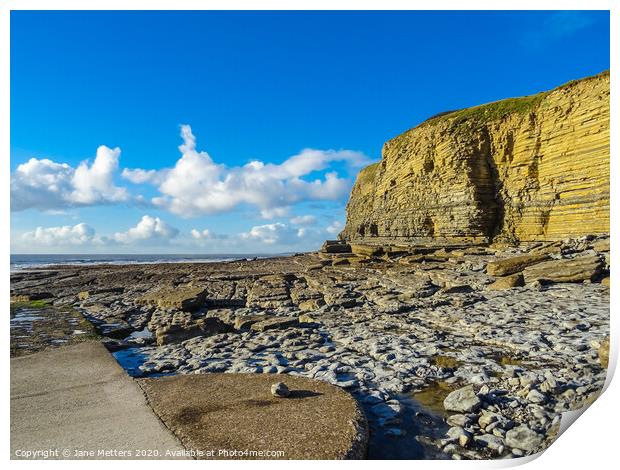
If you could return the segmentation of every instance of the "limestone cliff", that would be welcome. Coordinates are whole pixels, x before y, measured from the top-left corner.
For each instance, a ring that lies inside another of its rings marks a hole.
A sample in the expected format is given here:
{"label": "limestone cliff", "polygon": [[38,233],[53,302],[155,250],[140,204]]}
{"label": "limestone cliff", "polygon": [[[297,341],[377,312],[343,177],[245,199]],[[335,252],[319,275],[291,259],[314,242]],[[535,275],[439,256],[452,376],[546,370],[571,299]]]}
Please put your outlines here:
{"label": "limestone cliff", "polygon": [[341,239],[370,242],[467,243],[494,241],[514,242],[556,239],[609,232],[609,187],[610,165],[609,105],[610,87],[609,71],[598,75],[571,82],[553,90],[531,96],[505,100],[436,116],[384,144],[381,161],[362,170],[358,176],[347,207],[347,220]]}

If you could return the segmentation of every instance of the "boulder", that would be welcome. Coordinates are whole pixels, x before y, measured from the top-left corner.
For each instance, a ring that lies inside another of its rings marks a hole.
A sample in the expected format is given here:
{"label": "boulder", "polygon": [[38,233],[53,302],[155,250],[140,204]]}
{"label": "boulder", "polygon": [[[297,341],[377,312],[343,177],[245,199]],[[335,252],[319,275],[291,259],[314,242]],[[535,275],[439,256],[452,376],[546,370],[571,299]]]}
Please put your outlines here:
{"label": "boulder", "polygon": [[384,251],[383,247],[379,246],[363,244],[350,244],[351,252],[357,255],[369,257],[374,257],[382,255]]}
{"label": "boulder", "polygon": [[186,286],[166,287],[148,292],[137,300],[138,303],[150,306],[154,306],[160,309],[179,309],[185,311],[194,311],[204,304],[205,298],[205,291],[204,287],[191,286],[187,285]]}
{"label": "boulder", "polygon": [[506,434],[505,442],[510,447],[520,449],[527,452],[534,452],[538,450],[543,441],[543,437],[525,425],[521,425],[508,431]]}
{"label": "boulder", "polygon": [[590,281],[599,275],[602,269],[602,262],[598,255],[585,255],[574,258],[546,261],[526,268],[523,272],[524,279],[527,284],[535,281],[544,282],[575,282]]}
{"label": "boulder", "polygon": [[522,273],[517,273],[511,275],[497,278],[493,283],[488,286],[488,290],[501,290],[510,289],[516,287],[520,287],[524,285],[524,279]]}
{"label": "boulder", "polygon": [[549,255],[544,253],[540,254],[530,254],[492,261],[487,264],[487,274],[494,276],[504,276],[523,271],[527,267],[544,261],[549,259]]}
{"label": "boulder", "polygon": [[560,254],[562,251],[562,241],[556,241],[556,242],[545,244],[540,245],[530,250],[530,254]]}
{"label": "boulder", "polygon": [[321,248],[321,252],[326,253],[351,253],[351,246],[347,243],[343,241],[339,240],[326,240]]}
{"label": "boulder", "polygon": [[230,325],[223,322],[219,319],[215,317],[208,317],[197,321],[175,322],[158,328],[155,333],[157,345],[160,346],[166,344],[182,342],[189,339],[200,336],[208,336],[235,331]]}
{"label": "boulder", "polygon": [[481,406],[481,401],[476,394],[472,385],[467,386],[459,389],[452,392],[445,398],[443,403],[444,407],[447,411],[453,411],[461,413],[468,413],[476,410]]}
{"label": "boulder", "polygon": [[606,238],[604,239],[600,239],[596,241],[591,244],[592,249],[593,249],[598,252],[609,252],[610,250],[610,238]]}

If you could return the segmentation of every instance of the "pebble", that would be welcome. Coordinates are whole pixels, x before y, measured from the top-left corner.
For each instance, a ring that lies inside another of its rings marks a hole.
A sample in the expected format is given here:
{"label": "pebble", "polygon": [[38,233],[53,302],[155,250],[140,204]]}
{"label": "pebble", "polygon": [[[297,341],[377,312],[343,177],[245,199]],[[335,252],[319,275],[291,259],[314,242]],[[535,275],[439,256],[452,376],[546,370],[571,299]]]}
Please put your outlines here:
{"label": "pebble", "polygon": [[284,398],[289,397],[290,393],[290,391],[288,387],[285,383],[281,382],[278,382],[271,385],[271,394],[275,397],[280,398]]}

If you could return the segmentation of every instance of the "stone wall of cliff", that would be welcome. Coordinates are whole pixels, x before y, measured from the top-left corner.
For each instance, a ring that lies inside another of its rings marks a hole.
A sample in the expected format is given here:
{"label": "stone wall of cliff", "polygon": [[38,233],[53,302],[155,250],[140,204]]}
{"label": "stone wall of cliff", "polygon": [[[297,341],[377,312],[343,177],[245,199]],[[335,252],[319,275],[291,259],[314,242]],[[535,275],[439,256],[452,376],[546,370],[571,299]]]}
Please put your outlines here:
{"label": "stone wall of cliff", "polygon": [[561,239],[583,235],[609,233],[609,195],[610,153],[609,138],[610,88],[609,71],[532,96],[505,100],[436,116],[384,144],[381,161],[362,170],[358,176],[348,204],[346,225],[340,237],[350,241],[378,242],[441,243],[517,242]]}

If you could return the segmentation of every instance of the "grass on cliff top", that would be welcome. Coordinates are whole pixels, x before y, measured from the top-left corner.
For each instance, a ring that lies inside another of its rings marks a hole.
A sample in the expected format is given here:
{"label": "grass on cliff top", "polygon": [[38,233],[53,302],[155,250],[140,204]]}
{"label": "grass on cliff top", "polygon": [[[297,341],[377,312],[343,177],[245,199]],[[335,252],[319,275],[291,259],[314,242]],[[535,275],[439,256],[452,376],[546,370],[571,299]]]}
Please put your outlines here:
{"label": "grass on cliff top", "polygon": [[437,123],[443,120],[450,119],[455,127],[466,121],[489,121],[498,120],[512,114],[524,115],[533,111],[538,107],[545,97],[554,91],[568,89],[579,83],[589,81],[600,77],[609,76],[610,72],[608,70],[599,74],[584,78],[570,81],[549,91],[545,91],[537,94],[514,98],[509,98],[485,104],[459,110],[440,113],[422,122],[418,127],[431,123]]}
{"label": "grass on cliff top", "polygon": [[543,92],[538,94],[517,98],[511,98],[461,110],[449,115],[455,126],[467,120],[484,121],[492,121],[501,119],[510,114],[518,114],[522,115],[527,114],[536,109],[549,92]]}
{"label": "grass on cliff top", "polygon": [[448,119],[452,120],[452,125],[457,126],[466,121],[487,122],[501,119],[512,114],[518,114],[523,115],[531,112],[537,108],[543,100],[550,92],[548,91],[532,95],[516,98],[510,98],[481,105],[450,112],[441,113],[432,117],[421,123],[419,127],[426,124],[435,123]]}

